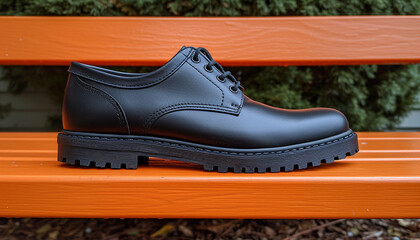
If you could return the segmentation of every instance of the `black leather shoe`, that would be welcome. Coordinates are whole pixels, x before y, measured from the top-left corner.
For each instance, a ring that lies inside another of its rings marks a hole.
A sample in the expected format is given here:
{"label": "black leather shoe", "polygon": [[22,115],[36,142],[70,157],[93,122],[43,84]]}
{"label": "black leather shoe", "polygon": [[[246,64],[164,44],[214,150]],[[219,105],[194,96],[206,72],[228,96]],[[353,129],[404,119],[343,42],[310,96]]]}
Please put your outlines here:
{"label": "black leather shoe", "polygon": [[58,135],[58,160],[73,165],[136,169],[139,160],[156,157],[195,163],[203,165],[205,170],[243,172],[270,172],[289,171],[332,162],[354,154],[358,151],[357,136],[349,127],[347,120],[343,114],[333,109],[319,108],[300,110],[287,110],[268,106],[254,101],[243,94],[243,88],[231,73],[223,69],[204,48],[183,47],[170,61],[156,71],[144,74],[124,73],[73,62],[69,69],[70,73],[63,103],[63,130]]}

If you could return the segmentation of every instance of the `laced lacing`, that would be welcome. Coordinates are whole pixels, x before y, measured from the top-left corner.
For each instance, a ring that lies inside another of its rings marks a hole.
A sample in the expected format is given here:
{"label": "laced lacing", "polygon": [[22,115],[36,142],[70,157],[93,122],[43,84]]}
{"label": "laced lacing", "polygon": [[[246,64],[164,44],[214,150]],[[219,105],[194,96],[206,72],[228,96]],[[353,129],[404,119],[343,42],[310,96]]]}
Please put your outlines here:
{"label": "laced lacing", "polygon": [[241,86],[241,82],[236,79],[232,74],[230,71],[225,71],[221,65],[214,60],[208,50],[204,49],[206,48],[198,47],[192,57],[193,62],[197,62],[199,61],[199,57],[198,57],[200,52],[204,54],[210,61],[205,67],[207,71],[212,71],[214,66],[215,67],[223,74],[217,76],[218,79],[223,82],[227,79],[231,80],[234,84],[235,85],[230,86],[230,88],[233,92],[237,92],[240,88],[241,91],[243,91],[243,87]]}

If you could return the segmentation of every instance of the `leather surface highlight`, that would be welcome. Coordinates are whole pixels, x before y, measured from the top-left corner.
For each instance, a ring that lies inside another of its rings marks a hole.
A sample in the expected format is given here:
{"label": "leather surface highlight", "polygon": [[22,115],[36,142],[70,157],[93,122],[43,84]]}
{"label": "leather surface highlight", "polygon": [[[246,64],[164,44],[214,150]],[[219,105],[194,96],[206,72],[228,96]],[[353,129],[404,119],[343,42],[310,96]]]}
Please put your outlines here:
{"label": "leather surface highlight", "polygon": [[318,140],[339,134],[349,130],[348,122],[344,115],[337,110],[325,108],[317,108],[301,110],[289,110],[276,108],[265,105],[246,98],[240,114],[238,116],[217,114],[213,112],[195,111],[184,111],[169,113],[159,118],[152,127],[149,133],[153,135],[164,136],[177,139],[186,139],[193,142],[200,142],[204,144],[227,147],[238,148],[252,148],[275,147],[284,146]]}
{"label": "leather surface highlight", "polygon": [[205,70],[210,60],[199,51],[198,61],[193,61],[191,56],[198,50],[191,47],[183,47],[168,63],[151,73],[124,73],[73,62],[69,70],[70,76],[65,95],[63,109],[63,126],[66,131],[143,135],[171,138],[222,147],[241,148],[257,148],[278,147],[313,141],[340,134],[349,130],[348,122],[343,114],[333,109],[321,108],[298,110],[289,110],[272,107],[253,101],[244,95],[242,91],[233,92],[229,88],[235,84],[234,79],[218,80],[223,70],[215,67]]}

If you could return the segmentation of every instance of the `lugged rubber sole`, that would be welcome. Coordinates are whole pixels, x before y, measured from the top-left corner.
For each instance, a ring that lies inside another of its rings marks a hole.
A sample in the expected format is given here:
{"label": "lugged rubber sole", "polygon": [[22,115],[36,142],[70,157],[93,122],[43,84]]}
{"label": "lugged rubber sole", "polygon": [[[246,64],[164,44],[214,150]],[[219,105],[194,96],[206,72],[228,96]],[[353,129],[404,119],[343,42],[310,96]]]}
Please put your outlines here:
{"label": "lugged rubber sole", "polygon": [[177,140],[146,136],[83,133],[63,130],[57,137],[58,147],[58,161],[74,165],[97,167],[102,168],[109,167],[115,169],[125,168],[130,169],[136,169],[140,162],[146,161],[149,157],[153,157],[183,161],[203,165],[204,170],[221,172],[250,173],[259,172],[257,173],[288,171],[318,166],[322,163],[329,163],[353,155],[358,152],[357,135],[351,130],[341,134],[321,140],[284,147],[251,149],[241,149],[217,147]]}

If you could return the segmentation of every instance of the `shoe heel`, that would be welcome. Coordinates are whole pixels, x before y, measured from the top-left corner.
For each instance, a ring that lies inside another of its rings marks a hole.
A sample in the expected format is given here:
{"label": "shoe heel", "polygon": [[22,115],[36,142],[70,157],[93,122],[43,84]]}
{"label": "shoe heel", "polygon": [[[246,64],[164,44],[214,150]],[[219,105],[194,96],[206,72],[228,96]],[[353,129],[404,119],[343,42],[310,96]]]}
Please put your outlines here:
{"label": "shoe heel", "polygon": [[65,144],[58,144],[58,161],[66,163],[72,165],[76,165],[88,167],[106,168],[119,169],[123,168],[130,169],[137,169],[140,161],[143,162],[148,160],[148,157],[138,156],[137,152],[130,152],[114,151],[95,149],[64,145]]}

